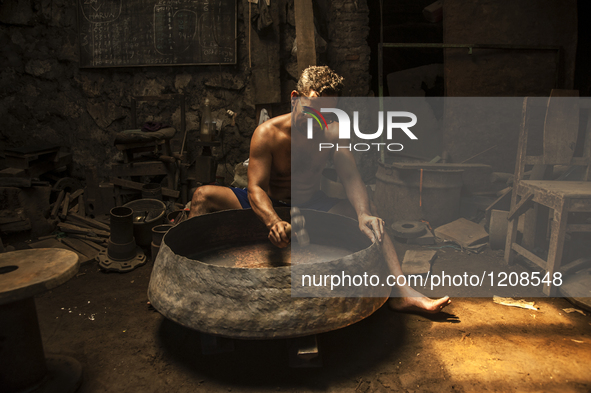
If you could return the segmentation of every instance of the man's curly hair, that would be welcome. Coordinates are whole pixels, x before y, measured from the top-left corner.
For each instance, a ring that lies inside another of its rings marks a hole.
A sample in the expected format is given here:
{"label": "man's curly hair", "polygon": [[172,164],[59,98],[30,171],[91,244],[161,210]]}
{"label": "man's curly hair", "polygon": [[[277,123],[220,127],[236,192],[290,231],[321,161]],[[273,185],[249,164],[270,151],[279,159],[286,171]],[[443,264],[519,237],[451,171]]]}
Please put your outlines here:
{"label": "man's curly hair", "polygon": [[297,84],[296,89],[298,92],[303,94],[308,95],[312,90],[317,92],[321,96],[323,93],[340,96],[344,86],[342,77],[337,74],[327,66],[310,66],[303,71]]}

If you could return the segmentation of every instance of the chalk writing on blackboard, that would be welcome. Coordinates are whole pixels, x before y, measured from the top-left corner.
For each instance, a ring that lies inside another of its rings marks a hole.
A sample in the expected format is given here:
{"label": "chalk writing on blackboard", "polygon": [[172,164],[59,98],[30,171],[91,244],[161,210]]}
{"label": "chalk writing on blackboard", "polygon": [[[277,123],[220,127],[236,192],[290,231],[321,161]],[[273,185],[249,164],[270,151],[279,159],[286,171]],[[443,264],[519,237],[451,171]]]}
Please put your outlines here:
{"label": "chalk writing on blackboard", "polygon": [[78,0],[78,16],[81,67],[109,67],[155,65],[216,64],[236,64],[236,0]]}

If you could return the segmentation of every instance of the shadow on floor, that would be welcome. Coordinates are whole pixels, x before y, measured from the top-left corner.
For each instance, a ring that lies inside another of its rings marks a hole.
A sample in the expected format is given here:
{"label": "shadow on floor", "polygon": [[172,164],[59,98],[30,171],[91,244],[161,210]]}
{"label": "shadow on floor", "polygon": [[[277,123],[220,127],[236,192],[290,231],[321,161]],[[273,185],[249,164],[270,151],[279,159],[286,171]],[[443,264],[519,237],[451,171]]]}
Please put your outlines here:
{"label": "shadow on floor", "polygon": [[185,370],[189,373],[228,384],[229,383],[242,386],[297,388],[326,388],[343,379],[350,378],[353,374],[372,369],[398,352],[405,338],[405,328],[403,316],[392,312],[386,307],[381,307],[376,313],[362,321],[346,328],[318,335],[318,343],[324,365],[320,368],[289,368],[288,349],[290,339],[258,340],[234,340],[234,351],[229,353],[202,355],[200,333],[182,326],[164,318],[158,330],[158,344],[165,353],[164,359]]}

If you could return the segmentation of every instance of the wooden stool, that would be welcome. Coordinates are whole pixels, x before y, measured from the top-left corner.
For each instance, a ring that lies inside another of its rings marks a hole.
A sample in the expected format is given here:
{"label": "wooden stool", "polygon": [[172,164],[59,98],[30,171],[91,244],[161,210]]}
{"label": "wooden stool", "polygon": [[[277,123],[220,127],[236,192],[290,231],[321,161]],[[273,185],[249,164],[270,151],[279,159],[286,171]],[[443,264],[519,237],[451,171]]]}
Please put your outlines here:
{"label": "wooden stool", "polygon": [[70,357],[59,355],[51,355],[45,358],[35,305],[34,296],[61,285],[74,276],[79,268],[78,256],[73,252],[61,249],[35,249],[17,251],[0,254],[0,387],[3,392],[58,392],[62,393],[75,392],[80,385],[82,376],[82,368],[78,361]]}

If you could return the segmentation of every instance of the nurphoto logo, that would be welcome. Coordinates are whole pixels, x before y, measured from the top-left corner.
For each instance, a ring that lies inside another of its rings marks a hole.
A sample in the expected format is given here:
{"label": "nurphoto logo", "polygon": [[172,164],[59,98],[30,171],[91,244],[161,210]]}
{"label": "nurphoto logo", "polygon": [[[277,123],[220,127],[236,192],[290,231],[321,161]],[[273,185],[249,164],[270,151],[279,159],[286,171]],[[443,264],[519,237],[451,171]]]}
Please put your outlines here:
{"label": "nurphoto logo", "polygon": [[[382,136],[384,129],[384,116],[386,119],[386,139],[389,141],[393,140],[394,130],[399,129],[403,131],[411,140],[417,140],[416,135],[409,129],[417,124],[417,118],[415,114],[405,111],[387,111],[385,115],[383,111],[378,111],[378,128],[376,132],[370,133],[365,133],[360,130],[359,123],[359,111],[353,111],[353,129],[354,133],[359,139],[366,140],[379,140]],[[336,108],[321,108],[320,112],[313,108],[305,106],[304,113],[308,114],[315,119],[323,130],[328,127],[326,120],[321,113],[332,113],[336,115],[338,119],[339,133],[339,139],[346,140],[351,138],[351,122],[349,116],[344,110]],[[404,146],[400,143],[371,142],[373,143],[359,143],[342,145],[330,143],[319,143],[319,150],[336,148],[336,150],[343,149],[359,151],[368,151],[374,146],[379,151],[381,146],[385,146],[390,151],[402,151]],[[313,119],[309,118],[307,124],[307,139],[313,139]],[[401,123],[400,118],[408,120]]]}

